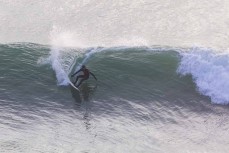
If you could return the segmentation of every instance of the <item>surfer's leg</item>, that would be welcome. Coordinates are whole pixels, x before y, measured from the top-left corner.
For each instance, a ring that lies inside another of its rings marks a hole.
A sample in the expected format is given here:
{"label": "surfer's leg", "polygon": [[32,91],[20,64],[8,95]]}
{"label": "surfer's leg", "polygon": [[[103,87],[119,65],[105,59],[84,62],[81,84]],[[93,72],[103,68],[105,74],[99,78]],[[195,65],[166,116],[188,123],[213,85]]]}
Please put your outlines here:
{"label": "surfer's leg", "polygon": [[77,86],[76,87],[78,88],[84,80],[87,80],[85,79],[81,79],[81,80]]}
{"label": "surfer's leg", "polygon": [[84,76],[83,75],[79,75],[78,77],[77,75],[76,81],[73,83],[76,84],[79,78],[83,78]]}

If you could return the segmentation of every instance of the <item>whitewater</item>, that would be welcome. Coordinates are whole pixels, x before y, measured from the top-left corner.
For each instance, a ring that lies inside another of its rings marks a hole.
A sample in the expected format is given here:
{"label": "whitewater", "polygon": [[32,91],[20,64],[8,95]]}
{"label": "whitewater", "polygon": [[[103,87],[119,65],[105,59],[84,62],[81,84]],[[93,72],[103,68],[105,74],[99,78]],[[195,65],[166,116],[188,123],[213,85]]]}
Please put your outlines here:
{"label": "whitewater", "polygon": [[[184,153],[227,153],[229,140],[228,124],[229,84],[228,20],[229,16],[229,2],[225,0],[201,1],[189,0],[185,1],[171,0],[158,1],[150,0],[127,1],[83,0],[76,1],[68,0],[33,1],[25,0],[0,0],[0,122],[0,152],[13,153],[21,152],[26,153],[50,152],[55,153],[65,152],[100,153],[119,153],[128,152],[135,153],[146,152],[165,153],[169,152]],[[78,70],[84,64],[97,76],[98,82],[91,78],[83,83],[79,92],[69,85],[70,75]]]}

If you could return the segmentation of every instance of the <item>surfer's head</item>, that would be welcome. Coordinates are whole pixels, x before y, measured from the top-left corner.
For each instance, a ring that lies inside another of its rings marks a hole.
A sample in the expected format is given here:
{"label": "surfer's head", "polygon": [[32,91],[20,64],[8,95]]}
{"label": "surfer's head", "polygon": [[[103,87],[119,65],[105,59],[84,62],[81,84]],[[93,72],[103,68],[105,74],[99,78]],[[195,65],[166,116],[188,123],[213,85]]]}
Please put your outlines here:
{"label": "surfer's head", "polygon": [[87,67],[84,65],[83,64],[81,68],[84,69]]}

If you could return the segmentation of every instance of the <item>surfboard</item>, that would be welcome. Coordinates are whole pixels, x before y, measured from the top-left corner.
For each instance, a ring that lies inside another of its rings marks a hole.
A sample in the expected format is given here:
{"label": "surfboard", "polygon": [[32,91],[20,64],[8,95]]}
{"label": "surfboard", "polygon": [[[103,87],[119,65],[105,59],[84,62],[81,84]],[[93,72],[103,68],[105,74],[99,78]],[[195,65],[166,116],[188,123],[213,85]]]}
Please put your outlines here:
{"label": "surfboard", "polygon": [[78,91],[80,91],[70,80],[69,83],[72,87]]}

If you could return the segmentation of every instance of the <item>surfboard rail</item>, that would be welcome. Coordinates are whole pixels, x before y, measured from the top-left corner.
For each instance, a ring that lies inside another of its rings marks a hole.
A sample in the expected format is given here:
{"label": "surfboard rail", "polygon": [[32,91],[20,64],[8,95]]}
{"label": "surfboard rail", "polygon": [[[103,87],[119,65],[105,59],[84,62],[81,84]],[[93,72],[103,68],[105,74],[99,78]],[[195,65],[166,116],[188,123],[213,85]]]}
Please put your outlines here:
{"label": "surfboard rail", "polygon": [[78,91],[80,91],[70,80],[69,83],[72,87]]}

